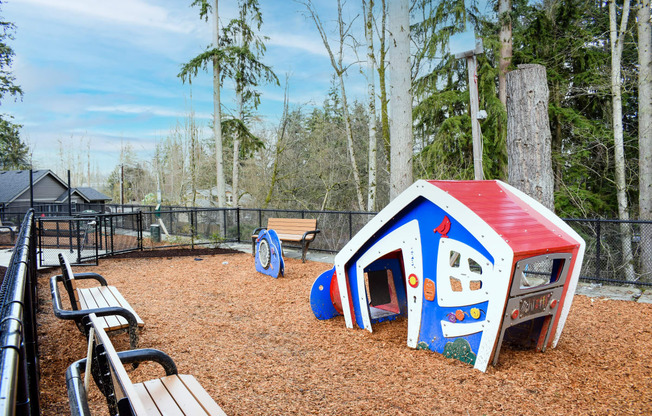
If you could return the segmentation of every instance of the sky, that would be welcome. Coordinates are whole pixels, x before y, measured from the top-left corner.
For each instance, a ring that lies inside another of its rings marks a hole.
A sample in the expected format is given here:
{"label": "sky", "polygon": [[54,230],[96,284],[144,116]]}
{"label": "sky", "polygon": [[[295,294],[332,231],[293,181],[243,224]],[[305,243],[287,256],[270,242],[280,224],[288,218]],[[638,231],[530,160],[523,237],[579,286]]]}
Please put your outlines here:
{"label": "sky", "polygon": [[[205,136],[210,137],[208,124],[212,119],[212,72],[200,72],[190,87],[177,78],[181,65],[205,50],[212,38],[212,26],[199,18],[198,8],[190,7],[192,0],[7,0],[2,3],[1,17],[16,24],[15,40],[9,42],[15,52],[13,72],[24,93],[23,98],[15,102],[6,96],[0,107],[0,112],[14,117],[14,122],[23,125],[21,136],[33,150],[34,167],[43,170],[58,165],[60,143],[85,157],[90,147],[91,164],[107,175],[120,163],[120,146],[128,144],[140,160],[150,160],[157,142],[165,138],[178,122],[182,122],[192,108]],[[269,37],[264,62],[272,67],[282,84],[288,75],[290,106],[321,106],[330,87],[333,71],[327,52],[312,21],[306,17],[304,6],[292,0],[260,0],[263,17],[262,35]],[[267,126],[276,126],[282,113],[284,86],[266,85],[259,89],[262,93],[258,114]],[[337,9],[334,0],[312,0],[333,44],[336,40],[335,35]],[[349,69],[346,81],[347,95],[365,101],[366,82],[358,65]],[[345,22],[356,19],[353,27],[359,40],[364,39],[360,1],[349,0],[344,7]],[[225,24],[236,15],[237,2],[221,0],[219,7],[221,25]],[[222,90],[223,111],[233,111],[235,104],[232,84],[227,80]],[[473,32],[454,39],[451,49],[460,51],[473,49]],[[345,64],[357,61],[355,52],[346,51]]]}

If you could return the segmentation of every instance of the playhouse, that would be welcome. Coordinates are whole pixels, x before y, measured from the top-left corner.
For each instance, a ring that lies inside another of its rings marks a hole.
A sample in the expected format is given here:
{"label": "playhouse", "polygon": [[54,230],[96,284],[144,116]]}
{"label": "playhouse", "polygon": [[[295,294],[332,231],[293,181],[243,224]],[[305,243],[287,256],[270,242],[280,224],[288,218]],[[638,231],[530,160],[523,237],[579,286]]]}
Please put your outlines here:
{"label": "playhouse", "polygon": [[524,193],[501,181],[430,181],[420,180],[407,189],[363,227],[335,257],[335,267],[317,278],[311,290],[311,307],[320,320],[343,314],[347,328],[359,327],[371,331],[375,323],[403,316],[407,318],[407,343],[409,347],[428,349],[473,365],[483,372],[490,362],[497,363],[501,345],[507,341],[534,347],[540,351],[556,346],[568,315],[579,276],[585,245],[581,237],[553,213]]}

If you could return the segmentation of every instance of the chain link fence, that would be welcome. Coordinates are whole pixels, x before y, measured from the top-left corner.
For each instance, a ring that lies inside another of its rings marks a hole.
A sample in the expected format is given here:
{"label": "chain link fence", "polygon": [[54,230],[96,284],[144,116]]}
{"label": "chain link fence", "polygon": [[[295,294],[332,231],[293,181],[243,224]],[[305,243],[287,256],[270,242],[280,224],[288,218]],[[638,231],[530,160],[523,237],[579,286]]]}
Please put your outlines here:
{"label": "chain link fence", "polygon": [[[136,250],[168,248],[173,247],[218,246],[223,243],[250,243],[253,229],[266,226],[268,218],[316,218],[320,233],[310,246],[311,250],[331,252],[338,252],[363,227],[377,214],[366,212],[290,210],[243,208],[193,208],[169,206],[158,209],[152,206],[124,205],[107,205],[102,213],[83,213],[76,216],[56,217],[62,214],[60,208],[38,207],[41,213],[37,223],[39,234],[39,252],[44,266],[57,261],[56,253],[48,254],[54,250],[66,249],[72,253],[69,257],[73,263],[93,260],[93,249],[95,258]],[[614,284],[629,283],[645,286],[652,286],[652,221],[627,221],[596,219],[566,219],[565,221],[583,237],[587,245],[581,276],[582,280]]]}
{"label": "chain link fence", "polygon": [[[565,221],[577,232],[583,237],[586,243],[586,250],[581,275],[582,279],[592,281],[610,283],[634,283],[646,286],[652,286],[652,221],[627,221],[596,219],[566,219]],[[627,251],[631,251],[631,256],[626,255]]]}

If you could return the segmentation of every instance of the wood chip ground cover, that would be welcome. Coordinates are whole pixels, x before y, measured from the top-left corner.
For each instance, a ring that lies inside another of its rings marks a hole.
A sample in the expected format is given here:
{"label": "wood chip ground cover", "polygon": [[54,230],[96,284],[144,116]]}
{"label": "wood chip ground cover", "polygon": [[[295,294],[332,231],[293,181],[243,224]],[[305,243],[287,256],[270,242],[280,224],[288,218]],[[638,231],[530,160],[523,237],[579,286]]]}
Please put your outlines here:
{"label": "wood chip ground cover", "polygon": [[[346,328],[342,317],[319,322],[310,311],[309,292],[314,279],[332,265],[286,258],[286,276],[276,279],[257,273],[251,254],[236,254],[101,260],[99,267],[74,269],[100,273],[123,293],[146,323],[140,338],[140,347],[161,349],[174,359],[181,373],[194,375],[228,415],[592,415],[640,415],[652,413],[652,305],[576,296],[566,327],[557,348],[539,354],[533,350],[501,349],[500,363],[483,374],[469,366],[428,351],[413,350],[406,346],[407,320],[376,324],[373,332]],[[48,281],[55,270],[40,275],[39,337],[41,360],[41,402],[44,416],[69,414],[65,380],[65,368],[85,355],[86,341],[72,322],[58,320],[53,316]],[[106,401],[93,384],[88,396],[93,415],[108,415]],[[164,375],[158,366],[147,365],[128,371],[135,382]],[[126,334],[112,336],[118,350],[129,348]]]}

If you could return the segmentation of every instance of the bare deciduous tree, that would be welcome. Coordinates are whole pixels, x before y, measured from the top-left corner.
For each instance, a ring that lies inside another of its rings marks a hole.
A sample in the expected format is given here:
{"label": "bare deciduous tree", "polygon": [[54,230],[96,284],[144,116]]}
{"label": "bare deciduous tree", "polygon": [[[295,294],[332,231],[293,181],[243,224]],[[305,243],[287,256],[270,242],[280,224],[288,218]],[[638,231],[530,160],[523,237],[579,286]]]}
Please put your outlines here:
{"label": "bare deciduous tree", "polygon": [[[638,121],[639,135],[639,220],[652,220],[652,44],[652,29],[650,5],[650,0],[639,0],[637,6],[638,51],[639,71],[638,85],[639,93]],[[642,272],[648,279],[652,277],[652,225],[641,225],[641,248]]]}
{"label": "bare deciduous tree", "polygon": [[[619,218],[624,221],[630,220],[627,196],[626,175],[625,166],[622,105],[622,94],[621,61],[624,41],[629,18],[630,0],[624,0],[621,17],[620,28],[618,26],[615,0],[609,0],[610,41],[611,49],[611,81],[612,103],[612,123],[614,138],[614,153],[615,173]],[[631,243],[631,229],[629,224],[621,221],[620,225],[623,266],[626,280],[631,281],[636,280],[633,264],[633,257]]]}
{"label": "bare deciduous tree", "polygon": [[349,157],[354,178],[358,206],[360,210],[364,210],[364,203],[358,168],[354,152],[353,139],[344,80],[344,74],[350,65],[345,66],[343,63],[343,54],[344,44],[349,32],[352,22],[347,27],[343,21],[341,0],[337,0],[338,10],[338,22],[339,46],[336,58],[330,46],[325,29],[310,0],[300,3],[305,6],[310,16],[314,22],[322,39],[324,45],[329,55],[331,63],[339,81],[343,110],[347,140]]}
{"label": "bare deciduous tree", "polygon": [[377,172],[377,151],[376,128],[375,65],[375,59],[373,43],[373,14],[374,0],[369,0],[368,4],[363,0],[363,7],[366,11],[365,28],[365,35],[367,43],[367,70],[368,92],[369,130],[368,172],[368,188],[367,211],[375,211],[376,207],[377,179],[376,170]]}
{"label": "bare deciduous tree", "polygon": [[391,107],[390,130],[391,149],[390,162],[390,200],[392,200],[411,185],[413,181],[412,173],[413,155],[412,104],[410,50],[409,0],[394,0],[389,3],[390,61],[390,97]]}

